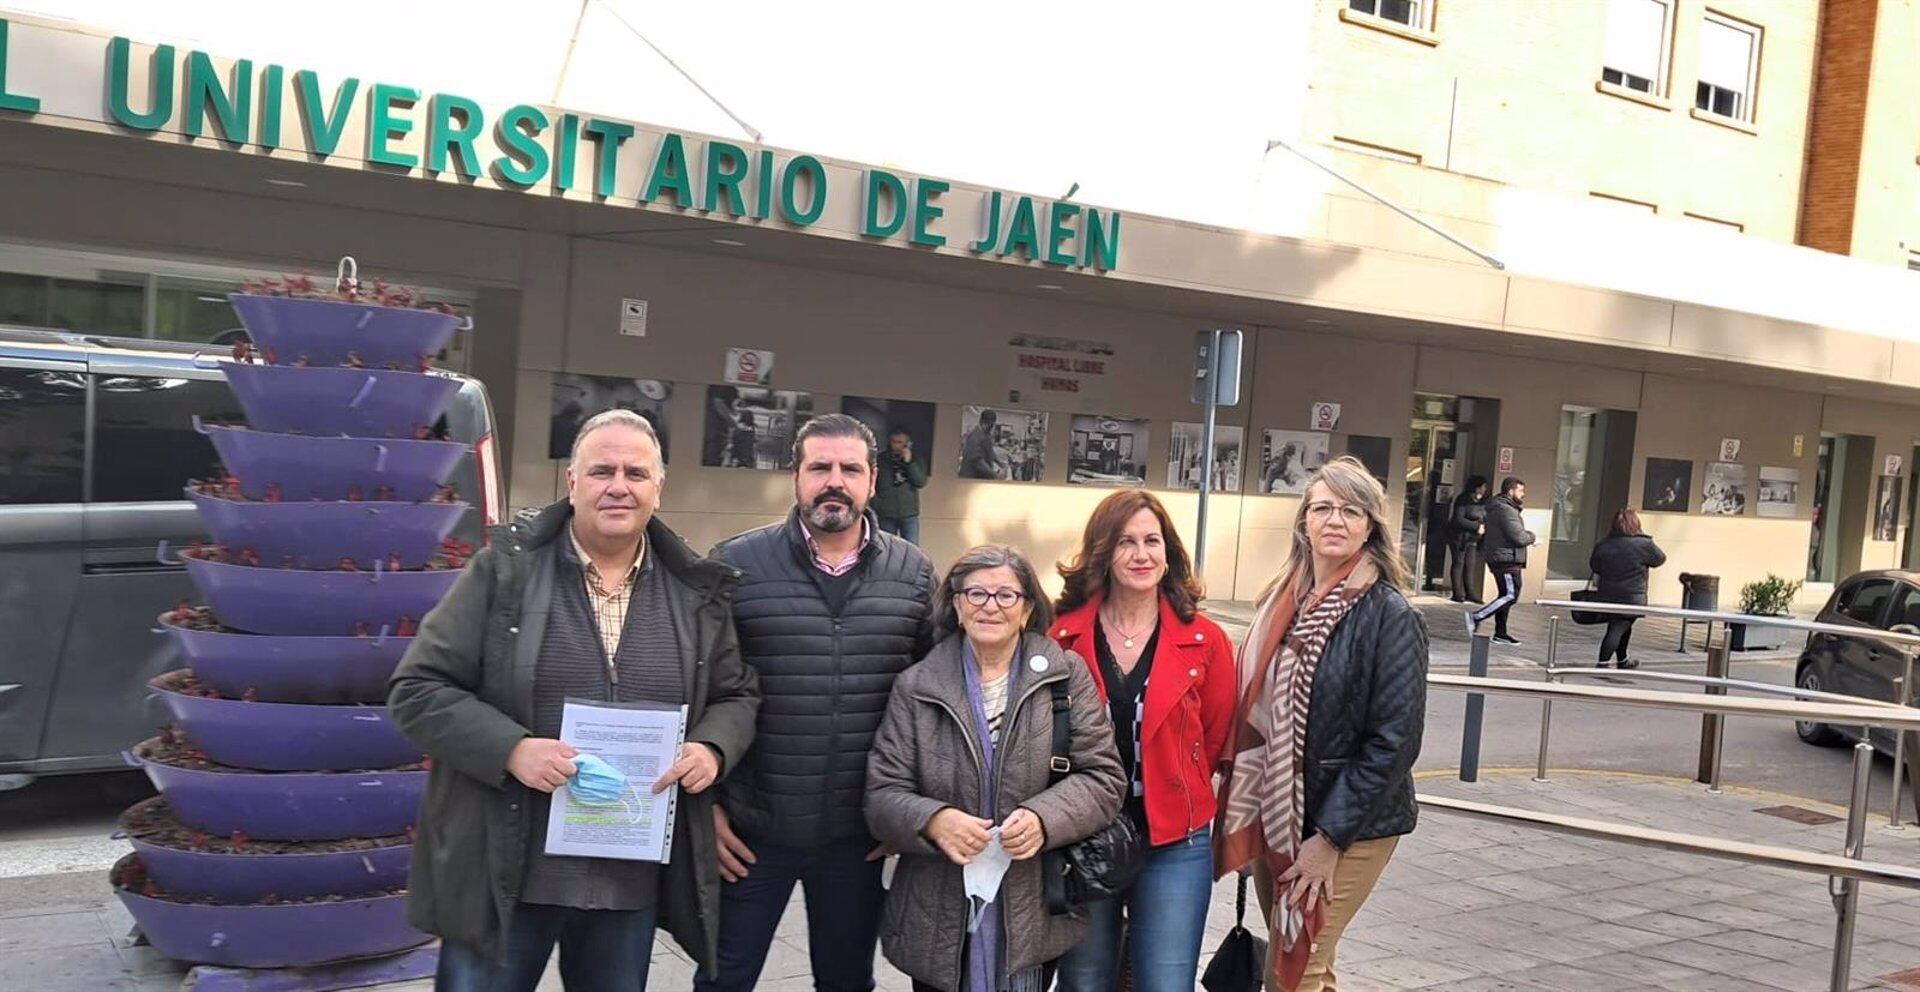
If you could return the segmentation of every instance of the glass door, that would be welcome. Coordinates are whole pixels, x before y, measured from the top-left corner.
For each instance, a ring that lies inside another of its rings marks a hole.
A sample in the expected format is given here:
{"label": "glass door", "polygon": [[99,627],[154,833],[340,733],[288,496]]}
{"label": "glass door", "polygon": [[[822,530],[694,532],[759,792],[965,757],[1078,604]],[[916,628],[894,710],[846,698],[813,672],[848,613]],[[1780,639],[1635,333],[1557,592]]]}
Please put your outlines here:
{"label": "glass door", "polygon": [[1457,434],[1453,423],[1415,420],[1412,424],[1408,457],[1403,489],[1405,500],[1401,528],[1401,553],[1411,575],[1415,576],[1421,590],[1432,588],[1443,578],[1446,562],[1446,525],[1461,468],[1456,461]]}

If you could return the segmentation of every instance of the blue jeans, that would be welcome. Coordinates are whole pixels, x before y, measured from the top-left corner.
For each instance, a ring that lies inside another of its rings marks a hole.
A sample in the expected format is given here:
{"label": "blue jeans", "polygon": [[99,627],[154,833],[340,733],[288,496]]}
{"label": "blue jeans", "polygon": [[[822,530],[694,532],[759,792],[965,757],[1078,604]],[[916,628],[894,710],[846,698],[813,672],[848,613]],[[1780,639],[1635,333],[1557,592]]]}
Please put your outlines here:
{"label": "blue jeans", "polygon": [[866,861],[873,844],[865,840],[839,842],[825,848],[791,848],[747,838],[758,861],[748,866],[748,875],[738,882],[722,883],[718,973],[713,979],[696,976],[695,992],[749,992],[754,989],[796,881],[803,887],[808,924],[809,952],[813,987],[820,992],[870,992],[874,987],[874,958],[885,892],[881,884],[882,860]]}
{"label": "blue jeans", "polygon": [[881,531],[898,536],[915,545],[919,546],[920,526],[919,516],[894,517],[882,516],[878,518]]}
{"label": "blue jeans", "polygon": [[1211,828],[1203,829],[1183,840],[1151,849],[1139,879],[1123,897],[1089,904],[1089,936],[1059,959],[1058,992],[1112,992],[1116,979],[1123,910],[1127,921],[1133,988],[1137,992],[1189,992],[1194,989],[1206,919],[1212,892]]}
{"label": "blue jeans", "polygon": [[517,904],[507,936],[507,960],[499,964],[472,947],[444,940],[441,945],[434,992],[535,992],[557,942],[560,953],[559,966],[564,988],[571,992],[642,992],[646,987],[657,921],[655,910],[633,911],[586,910],[524,903]]}

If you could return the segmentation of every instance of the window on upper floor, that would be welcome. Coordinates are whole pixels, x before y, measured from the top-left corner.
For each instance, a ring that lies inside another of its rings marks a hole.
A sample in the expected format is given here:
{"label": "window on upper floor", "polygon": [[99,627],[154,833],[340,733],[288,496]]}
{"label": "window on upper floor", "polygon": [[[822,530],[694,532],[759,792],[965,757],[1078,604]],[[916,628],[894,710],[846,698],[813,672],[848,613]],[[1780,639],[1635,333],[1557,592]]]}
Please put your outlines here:
{"label": "window on upper floor", "polygon": [[1668,90],[1668,69],[1673,25],[1671,0],[1611,0],[1608,15],[1602,76],[1602,82],[1653,96],[1665,96]]}
{"label": "window on upper floor", "polygon": [[1762,35],[1762,28],[1709,11],[1702,23],[1695,105],[1697,109],[1706,113],[1746,123],[1754,121],[1754,101]]}
{"label": "window on upper floor", "polygon": [[1432,0],[1348,0],[1348,9],[1353,11],[1421,30],[1431,30],[1431,10]]}

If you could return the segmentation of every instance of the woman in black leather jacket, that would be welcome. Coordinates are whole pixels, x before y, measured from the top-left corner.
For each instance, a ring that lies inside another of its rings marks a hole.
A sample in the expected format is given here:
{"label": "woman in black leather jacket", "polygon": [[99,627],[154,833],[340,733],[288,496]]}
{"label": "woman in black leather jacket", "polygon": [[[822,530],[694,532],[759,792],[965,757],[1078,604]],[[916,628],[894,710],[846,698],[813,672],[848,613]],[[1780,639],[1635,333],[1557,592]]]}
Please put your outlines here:
{"label": "woman in black leather jacket", "polygon": [[1376,884],[1400,836],[1412,830],[1418,817],[1410,769],[1421,748],[1429,645],[1424,622],[1404,596],[1411,583],[1397,549],[1397,530],[1385,523],[1385,491],[1358,460],[1343,456],[1315,472],[1293,524],[1290,558],[1263,598],[1239,658],[1241,683],[1214,836],[1216,877],[1251,864],[1269,926],[1268,989],[1315,990],[1333,987],[1332,965],[1339,936]]}
{"label": "woman in black leather jacket", "polygon": [[[1590,555],[1590,567],[1598,582],[1598,599],[1605,602],[1644,605],[1647,601],[1648,571],[1666,564],[1666,555],[1642,529],[1638,514],[1630,508],[1624,508],[1616,514],[1609,535],[1596,544]],[[1623,669],[1636,668],[1639,662],[1627,658],[1627,649],[1635,616],[1616,616],[1608,620],[1597,663],[1597,667],[1607,667],[1612,663]]]}
{"label": "woman in black leather jacket", "polygon": [[1488,481],[1484,476],[1475,475],[1468,478],[1466,484],[1453,500],[1448,526],[1448,544],[1451,556],[1449,571],[1452,602],[1483,603],[1480,585],[1482,571],[1478,551],[1480,536],[1484,532],[1485,502],[1488,495]]}

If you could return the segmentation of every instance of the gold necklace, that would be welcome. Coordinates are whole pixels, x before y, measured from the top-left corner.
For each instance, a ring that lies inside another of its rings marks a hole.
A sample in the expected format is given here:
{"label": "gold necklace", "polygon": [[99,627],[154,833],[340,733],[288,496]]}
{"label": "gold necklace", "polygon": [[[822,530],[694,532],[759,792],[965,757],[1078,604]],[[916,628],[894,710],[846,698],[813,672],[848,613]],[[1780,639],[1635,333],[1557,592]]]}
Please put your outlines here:
{"label": "gold necklace", "polygon": [[1106,625],[1122,637],[1124,648],[1131,649],[1135,647],[1136,639],[1146,633],[1151,631],[1157,621],[1157,615],[1143,630],[1130,634],[1123,629],[1109,612],[1105,617]]}

